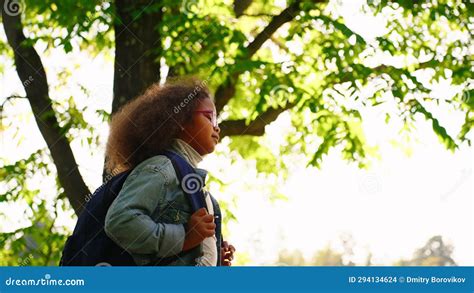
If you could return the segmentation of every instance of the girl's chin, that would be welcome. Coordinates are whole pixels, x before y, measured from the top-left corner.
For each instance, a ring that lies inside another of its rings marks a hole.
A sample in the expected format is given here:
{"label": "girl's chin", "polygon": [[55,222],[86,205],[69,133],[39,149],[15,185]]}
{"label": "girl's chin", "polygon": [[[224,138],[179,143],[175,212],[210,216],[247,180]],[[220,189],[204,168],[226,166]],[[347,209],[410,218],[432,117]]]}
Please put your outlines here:
{"label": "girl's chin", "polygon": [[201,148],[201,151],[199,151],[200,155],[203,156],[204,156],[211,153],[215,150],[215,144],[213,143],[206,147]]}
{"label": "girl's chin", "polygon": [[213,151],[214,153],[215,147],[217,143],[213,143],[208,149],[208,154],[212,153]]}

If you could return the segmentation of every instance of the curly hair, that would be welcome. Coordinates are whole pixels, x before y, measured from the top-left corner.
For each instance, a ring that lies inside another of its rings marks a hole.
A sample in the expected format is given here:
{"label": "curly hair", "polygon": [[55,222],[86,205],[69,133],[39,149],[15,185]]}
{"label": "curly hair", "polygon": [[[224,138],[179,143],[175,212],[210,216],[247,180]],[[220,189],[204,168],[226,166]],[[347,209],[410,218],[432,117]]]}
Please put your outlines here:
{"label": "curly hair", "polygon": [[192,113],[199,104],[200,100],[211,97],[206,80],[202,81],[197,78],[193,77],[184,79],[173,80],[162,85],[156,83],[152,85],[141,95],[128,102],[113,115],[110,124],[110,130],[106,148],[106,170],[108,174],[115,174],[133,168],[143,161],[158,154],[168,148],[181,131],[181,126],[192,119]]}

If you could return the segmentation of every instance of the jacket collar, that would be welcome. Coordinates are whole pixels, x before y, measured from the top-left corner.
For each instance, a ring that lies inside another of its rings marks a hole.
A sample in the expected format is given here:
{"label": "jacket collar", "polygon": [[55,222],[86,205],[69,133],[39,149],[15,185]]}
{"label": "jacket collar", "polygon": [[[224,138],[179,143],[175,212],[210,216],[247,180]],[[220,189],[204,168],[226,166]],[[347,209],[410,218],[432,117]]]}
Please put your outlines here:
{"label": "jacket collar", "polygon": [[192,147],[184,141],[180,139],[174,139],[169,149],[177,153],[185,158],[192,166],[192,167],[196,168],[198,163],[202,161],[202,156]]}
{"label": "jacket collar", "polygon": [[198,163],[200,163],[203,159],[201,155],[192,147],[187,143],[184,141],[180,139],[174,139],[169,149],[175,152],[185,158],[186,161],[195,169],[196,173],[202,177],[203,181],[204,183],[208,172],[205,169],[197,168]]}

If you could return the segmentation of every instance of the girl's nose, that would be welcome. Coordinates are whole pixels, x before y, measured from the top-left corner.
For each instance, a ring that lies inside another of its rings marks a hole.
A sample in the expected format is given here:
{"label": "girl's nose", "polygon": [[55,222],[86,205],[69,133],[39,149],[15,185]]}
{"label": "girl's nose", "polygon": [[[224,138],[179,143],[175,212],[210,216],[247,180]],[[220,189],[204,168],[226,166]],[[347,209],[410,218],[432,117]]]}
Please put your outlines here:
{"label": "girl's nose", "polygon": [[216,131],[219,135],[220,132],[220,129],[218,125],[214,127],[215,133]]}

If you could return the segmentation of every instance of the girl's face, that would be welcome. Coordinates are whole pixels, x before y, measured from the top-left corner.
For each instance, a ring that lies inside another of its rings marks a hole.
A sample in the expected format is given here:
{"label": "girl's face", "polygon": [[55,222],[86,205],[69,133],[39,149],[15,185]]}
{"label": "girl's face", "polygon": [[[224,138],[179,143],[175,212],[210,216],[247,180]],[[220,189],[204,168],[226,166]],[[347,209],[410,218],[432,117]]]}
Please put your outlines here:
{"label": "girl's face", "polygon": [[220,129],[217,124],[216,119],[216,109],[214,104],[210,98],[200,100],[199,104],[193,113],[191,121],[182,126],[184,129],[179,137],[186,142],[196,150],[201,155],[205,155],[213,152],[219,140]]}

